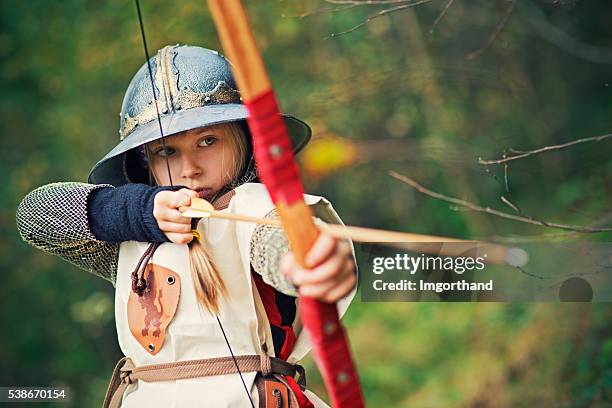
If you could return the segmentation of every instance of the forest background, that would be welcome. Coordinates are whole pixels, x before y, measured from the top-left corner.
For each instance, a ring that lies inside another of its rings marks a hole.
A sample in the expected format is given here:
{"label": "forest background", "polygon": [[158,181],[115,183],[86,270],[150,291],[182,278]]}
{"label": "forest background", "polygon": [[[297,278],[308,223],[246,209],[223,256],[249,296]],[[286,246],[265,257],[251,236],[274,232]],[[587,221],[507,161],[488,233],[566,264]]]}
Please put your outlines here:
{"label": "forest background", "polygon": [[[307,191],[328,197],[347,223],[430,234],[511,242],[610,242],[610,233],[555,229],[506,219],[433,198],[388,175],[392,169],[435,191],[528,219],[606,230],[611,225],[612,133],[612,6],[606,1],[561,1],[453,0],[342,2],[303,1],[247,1],[248,13],[284,111],[294,113],[314,126],[314,139],[300,158]],[[68,386],[74,395],[69,407],[99,406],[114,364],[119,357],[113,315],[112,285],[21,242],[15,226],[15,211],[21,199],[35,187],[55,181],[85,181],[91,166],[118,142],[118,114],[125,87],[144,60],[134,3],[122,1],[56,1],[0,2],[1,150],[0,266],[3,280],[0,286],[0,386]],[[366,303],[355,300],[345,319],[369,407],[611,406],[612,402],[612,308],[606,303]],[[221,49],[205,1],[142,1],[150,51],[172,43],[192,44]],[[478,158],[493,159],[515,154],[509,149],[530,150],[588,139],[502,164],[481,164]],[[310,359],[306,363],[312,388],[323,395],[325,391]]]}

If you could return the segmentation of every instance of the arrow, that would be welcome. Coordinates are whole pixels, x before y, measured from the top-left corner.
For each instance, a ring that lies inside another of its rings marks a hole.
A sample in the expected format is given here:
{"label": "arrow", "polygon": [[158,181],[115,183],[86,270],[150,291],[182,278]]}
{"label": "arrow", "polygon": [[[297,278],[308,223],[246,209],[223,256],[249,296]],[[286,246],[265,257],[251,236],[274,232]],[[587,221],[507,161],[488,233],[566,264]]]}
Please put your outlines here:
{"label": "arrow", "polygon": [[[465,256],[468,251],[478,248],[479,252],[488,254],[484,261],[488,264],[505,264],[522,267],[527,264],[528,256],[524,250],[514,247],[510,248],[502,245],[472,240],[466,240],[448,237],[427,235],[353,226],[315,222],[320,231],[340,239],[349,239],[356,242],[369,243],[385,243],[397,248],[444,256]],[[248,222],[282,228],[282,221],[275,219],[263,218],[215,210],[212,204],[203,198],[192,198],[191,205],[187,207],[180,207],[179,210],[185,218],[215,218],[243,222]],[[433,244],[448,243],[452,245],[430,245]]]}

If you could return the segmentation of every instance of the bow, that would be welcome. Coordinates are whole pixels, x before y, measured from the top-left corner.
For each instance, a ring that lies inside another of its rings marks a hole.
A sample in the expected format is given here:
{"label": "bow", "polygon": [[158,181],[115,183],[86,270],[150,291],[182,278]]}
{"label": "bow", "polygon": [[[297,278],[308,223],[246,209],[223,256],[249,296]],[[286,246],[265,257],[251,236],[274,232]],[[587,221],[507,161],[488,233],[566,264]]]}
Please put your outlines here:
{"label": "bow", "polygon": [[[252,136],[254,153],[260,176],[277,208],[286,234],[297,262],[306,268],[304,257],[316,240],[319,233],[313,222],[312,212],[303,199],[304,190],[298,171],[287,130],[279,112],[275,96],[247,20],[245,12],[239,0],[207,0],[225,53],[232,62],[232,69],[244,103],[249,111],[248,125]],[[340,323],[336,305],[321,302],[311,298],[300,296],[301,319],[312,343],[315,359],[321,372],[334,407],[364,407],[364,401],[356,370],[351,355],[345,330]]]}

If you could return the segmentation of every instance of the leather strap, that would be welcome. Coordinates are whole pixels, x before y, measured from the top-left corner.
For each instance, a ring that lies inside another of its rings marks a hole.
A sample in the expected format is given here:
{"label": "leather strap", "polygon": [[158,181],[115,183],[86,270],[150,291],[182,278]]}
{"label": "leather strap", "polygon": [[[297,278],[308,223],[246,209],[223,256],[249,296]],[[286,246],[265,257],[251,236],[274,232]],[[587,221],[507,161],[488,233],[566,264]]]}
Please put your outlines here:
{"label": "leather strap", "polygon": [[121,377],[121,369],[125,366],[133,366],[132,360],[127,357],[124,357],[119,360],[114,369],[105,396],[102,406],[102,408],[120,407],[122,401],[122,397],[129,384]]}
{"label": "leather strap", "polygon": [[[103,402],[103,408],[117,408],[121,405],[123,394],[129,385],[140,380],[147,382],[168,381],[237,373],[235,362],[231,357],[222,357],[206,359],[180,361],[170,363],[147,365],[136,367],[130,358],[124,356],[116,365]],[[241,372],[259,372],[263,375],[278,374],[293,377],[297,374],[301,376],[296,380],[300,387],[306,388],[306,380],[303,367],[290,364],[283,360],[263,355],[242,355],[235,358]]]}

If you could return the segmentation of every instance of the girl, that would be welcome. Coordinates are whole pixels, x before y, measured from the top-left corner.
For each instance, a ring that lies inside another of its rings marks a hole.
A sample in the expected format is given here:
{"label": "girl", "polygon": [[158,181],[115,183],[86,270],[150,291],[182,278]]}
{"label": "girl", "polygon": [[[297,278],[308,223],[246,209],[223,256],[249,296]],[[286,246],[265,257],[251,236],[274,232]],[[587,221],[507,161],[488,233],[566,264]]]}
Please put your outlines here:
{"label": "girl", "polygon": [[[303,370],[296,364],[311,348],[297,321],[296,295],[301,294],[337,304],[343,314],[354,293],[356,278],[352,245],[321,235],[305,259],[311,270],[302,270],[293,259],[281,229],[218,219],[190,219],[181,215],[181,207],[189,206],[193,197],[209,199],[217,210],[270,218],[279,217],[263,185],[259,183],[245,119],[249,116],[240,99],[227,61],[217,53],[203,48],[177,45],[163,48],[150,60],[151,72],[145,63],[132,79],[122,105],[120,125],[121,142],[93,167],[87,183],[55,183],[35,189],[20,204],[16,220],[23,239],[36,247],[59,256],[111,282],[115,287],[115,315],[120,346],[126,357],[118,363],[103,406],[141,407],[244,406],[325,406],[323,402],[305,388]],[[284,115],[296,153],[310,139],[310,128],[297,118]],[[341,222],[325,198],[306,195],[305,199],[322,221]]]}

